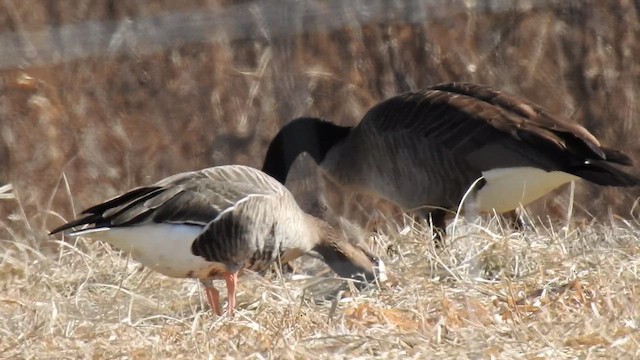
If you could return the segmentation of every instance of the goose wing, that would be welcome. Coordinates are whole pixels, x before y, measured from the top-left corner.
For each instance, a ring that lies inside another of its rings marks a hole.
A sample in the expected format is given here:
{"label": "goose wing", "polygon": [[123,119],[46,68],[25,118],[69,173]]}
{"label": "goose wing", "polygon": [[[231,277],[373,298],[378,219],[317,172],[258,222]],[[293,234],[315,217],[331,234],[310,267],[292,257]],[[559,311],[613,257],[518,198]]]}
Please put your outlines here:
{"label": "goose wing", "polygon": [[281,196],[272,194],[251,194],[223,211],[213,220],[208,224],[192,245],[192,254],[203,257],[207,261],[226,263],[228,267],[242,267],[247,261],[250,268],[257,271],[264,269],[276,259],[284,246],[280,242],[288,237],[282,235],[278,223],[289,216],[283,206],[284,200]]}
{"label": "goose wing", "polygon": [[627,165],[632,163],[631,159],[622,152],[602,147],[596,138],[584,128],[563,118],[551,114],[543,108],[525,100],[482,85],[466,83],[450,83],[435,86],[427,90],[408,93],[386,100],[370,110],[358,127],[365,130],[369,128],[384,136],[398,136],[417,146],[423,141],[439,144],[464,158],[478,170],[482,171],[495,168],[517,166],[536,166],[551,171],[560,164],[569,165],[583,164],[585,160],[607,161]]}
{"label": "goose wing", "polygon": [[83,216],[51,231],[52,234],[82,225],[93,225],[93,227],[118,227],[138,225],[149,223],[173,223],[205,226],[222,212],[250,194],[279,194],[283,192],[282,186],[276,181],[256,169],[237,165],[208,168],[200,171],[177,174],[160,181],[152,186],[136,188],[124,194],[82,211]]}

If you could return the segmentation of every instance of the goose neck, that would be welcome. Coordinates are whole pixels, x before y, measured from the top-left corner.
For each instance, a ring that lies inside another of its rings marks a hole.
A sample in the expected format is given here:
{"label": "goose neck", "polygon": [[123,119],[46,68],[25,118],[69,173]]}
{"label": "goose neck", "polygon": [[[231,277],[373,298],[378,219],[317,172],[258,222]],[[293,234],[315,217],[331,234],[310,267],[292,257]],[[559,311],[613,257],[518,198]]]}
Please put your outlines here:
{"label": "goose neck", "polygon": [[262,170],[273,177],[281,183],[285,183],[289,171],[294,162],[301,153],[306,152],[319,164],[323,162],[331,149],[344,138],[348,135],[350,128],[339,126],[325,120],[314,118],[300,118],[290,122],[282,128],[269,145]]}

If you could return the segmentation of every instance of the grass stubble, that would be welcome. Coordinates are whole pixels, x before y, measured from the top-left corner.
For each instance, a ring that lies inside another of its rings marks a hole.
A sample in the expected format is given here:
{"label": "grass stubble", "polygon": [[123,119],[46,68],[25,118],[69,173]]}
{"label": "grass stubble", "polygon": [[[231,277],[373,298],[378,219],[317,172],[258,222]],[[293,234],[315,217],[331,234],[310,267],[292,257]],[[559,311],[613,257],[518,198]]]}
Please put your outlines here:
{"label": "grass stubble", "polygon": [[[380,222],[378,230],[367,237],[366,244],[383,257],[391,280],[359,293],[332,275],[319,261],[306,257],[298,261],[301,269],[294,275],[271,274],[266,277],[250,274],[241,279],[238,298],[239,310],[232,319],[212,315],[196,281],[167,278],[145,268],[105,243],[83,238],[58,240],[48,236],[20,211],[20,197],[8,184],[1,189],[0,201],[13,202],[17,210],[1,225],[8,235],[0,244],[0,357],[5,358],[251,358],[561,358],[586,357],[633,358],[640,354],[638,327],[639,257],[639,222],[612,218],[609,224],[587,223],[554,224],[541,221],[523,231],[506,230],[497,217],[457,220],[454,236],[443,249],[434,248],[429,224],[408,217]],[[19,235],[18,226],[27,229]]]}

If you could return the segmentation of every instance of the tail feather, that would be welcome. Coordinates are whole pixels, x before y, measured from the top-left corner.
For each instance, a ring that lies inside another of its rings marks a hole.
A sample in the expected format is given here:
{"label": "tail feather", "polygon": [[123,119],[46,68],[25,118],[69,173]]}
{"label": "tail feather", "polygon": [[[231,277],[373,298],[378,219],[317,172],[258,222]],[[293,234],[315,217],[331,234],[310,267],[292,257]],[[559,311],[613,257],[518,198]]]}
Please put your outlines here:
{"label": "tail feather", "polygon": [[91,214],[81,218],[71,221],[60,226],[50,231],[49,234],[50,235],[73,228],[77,226],[85,225],[90,224],[94,224],[98,225],[102,221],[105,219],[100,215],[95,214]]}
{"label": "tail feather", "polygon": [[92,228],[81,230],[75,231],[68,233],[68,236],[80,236],[88,234],[95,234],[101,232],[109,231],[112,229],[108,227],[98,227],[96,228]]}
{"label": "tail feather", "polygon": [[627,155],[621,151],[605,147],[601,147],[601,149],[604,153],[607,161],[627,166],[633,165],[632,159]]}
{"label": "tail feather", "polygon": [[625,187],[640,186],[640,178],[618,169],[606,161],[590,161],[590,162],[574,167],[568,172],[596,184],[604,186],[614,186]]}

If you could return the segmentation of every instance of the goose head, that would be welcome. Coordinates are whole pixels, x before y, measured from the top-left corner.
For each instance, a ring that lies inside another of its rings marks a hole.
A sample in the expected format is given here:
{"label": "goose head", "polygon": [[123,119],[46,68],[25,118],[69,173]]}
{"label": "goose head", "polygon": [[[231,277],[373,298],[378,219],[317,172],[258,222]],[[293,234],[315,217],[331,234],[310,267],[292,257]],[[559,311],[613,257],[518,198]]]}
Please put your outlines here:
{"label": "goose head", "polygon": [[378,257],[360,245],[352,243],[340,232],[326,222],[316,218],[313,219],[317,226],[319,236],[318,241],[311,250],[319,254],[334,272],[341,277],[357,280],[356,285],[359,287],[363,287],[370,283],[379,282],[383,282],[387,280],[386,268],[384,262]]}
{"label": "goose head", "polygon": [[[357,273],[362,277],[366,283],[372,283],[376,281],[376,280],[381,283],[386,282],[388,278],[386,270],[386,266],[382,260],[377,256],[373,254],[363,247],[358,245],[352,245],[358,249],[360,253],[364,255],[367,259],[358,259],[356,262],[356,267],[361,267],[361,272]],[[356,274],[356,279],[358,276]]]}

